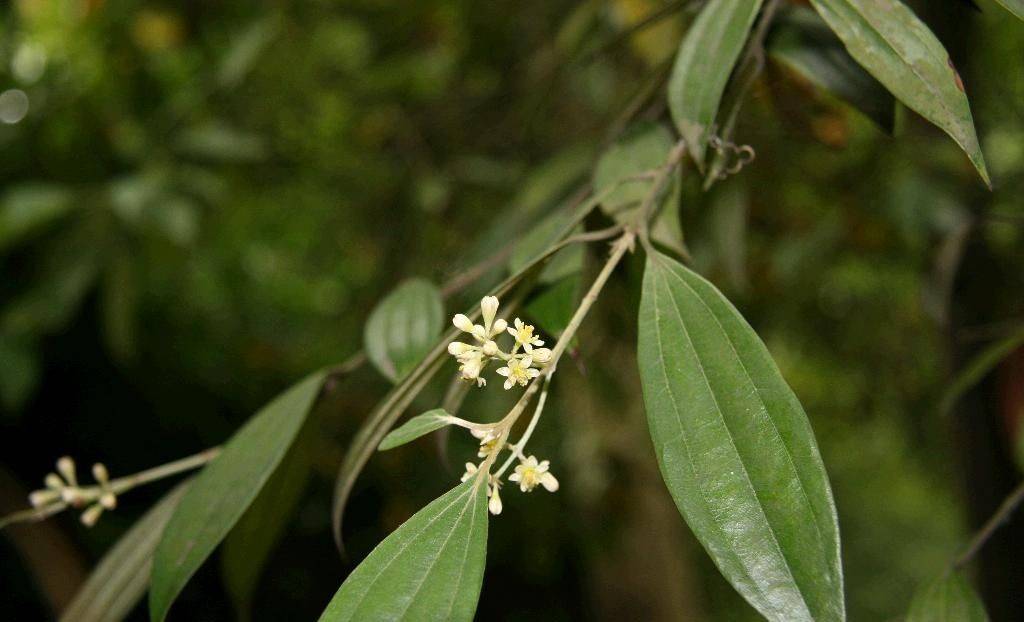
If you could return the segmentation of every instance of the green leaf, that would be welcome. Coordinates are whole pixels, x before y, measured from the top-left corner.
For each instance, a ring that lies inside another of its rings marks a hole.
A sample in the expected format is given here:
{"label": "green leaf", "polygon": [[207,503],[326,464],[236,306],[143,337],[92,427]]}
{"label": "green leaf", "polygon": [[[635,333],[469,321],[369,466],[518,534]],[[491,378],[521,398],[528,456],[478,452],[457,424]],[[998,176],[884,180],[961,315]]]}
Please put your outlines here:
{"label": "green leaf", "polygon": [[320,618],[320,622],[418,621],[423,620],[472,621],[481,589],[485,562],[488,525],[486,487],[474,478],[457,486],[418,512],[375,548],[344,582]]}
{"label": "green leaf", "polygon": [[914,596],[905,622],[987,622],[989,618],[980,599],[967,582],[955,571],[920,588]]}
{"label": "green leaf", "polygon": [[977,137],[970,109],[963,85],[944,47],[924,23],[919,20],[911,10],[898,0],[811,0],[814,7],[843,42],[854,59],[859,63],[902,102],[949,134],[966,153],[986,184],[991,184]]}
{"label": "green leaf", "polygon": [[710,238],[715,247],[718,263],[731,289],[737,292],[742,292],[750,285],[746,267],[747,259],[747,226],[749,201],[745,187],[736,180],[723,185],[713,200],[709,217],[711,230]]}
{"label": "green leaf", "polygon": [[721,99],[730,75],[736,63],[761,4],[761,0],[708,0],[682,41],[668,85],[668,102],[672,117],[681,135],[687,141],[687,148],[699,169],[703,170],[707,145],[712,132]]}
{"label": "green leaf", "polygon": [[[644,122],[633,126],[626,132],[602,155],[595,168],[593,182],[596,196],[608,192],[601,204],[602,210],[617,221],[635,227],[641,215],[639,207],[652,189],[655,180],[624,181],[639,174],[664,166],[675,142],[669,130],[660,124]],[[676,252],[685,253],[681,226],[679,220],[678,207],[681,190],[681,173],[677,170],[673,173],[665,194],[660,198],[660,212],[652,224],[650,233],[652,240]]]}
{"label": "green leaf", "polygon": [[389,433],[378,446],[378,450],[383,451],[391,449],[410,442],[418,438],[451,424],[453,419],[443,408],[437,408],[412,418],[404,424]]}
{"label": "green leaf", "polygon": [[944,415],[951,411],[960,397],[977,384],[1005,358],[1024,345],[1024,326],[1020,326],[1015,332],[985,348],[970,361],[966,365],[951,381],[940,400],[939,407],[940,413]]}
{"label": "green leaf", "polygon": [[1024,0],[995,0],[1019,19],[1024,20]]}
{"label": "green leaf", "polygon": [[326,374],[321,371],[312,374],[280,395],[261,410],[226,443],[221,454],[203,469],[173,515],[155,552],[149,606],[151,620],[163,622],[171,604],[191,577],[241,517],[274,472],[294,440],[318,396]]}
{"label": "green leaf", "polygon": [[838,525],[827,476],[807,417],[759,338],[732,305],[711,284],[667,256],[655,254],[647,258],[640,309],[638,359],[650,431],[662,474],[679,510],[729,583],[767,619],[790,622],[801,620],[823,622],[845,619]]}
{"label": "green leaf", "polygon": [[[570,227],[575,215],[568,209],[559,209],[541,220],[523,235],[514,245],[508,261],[508,269],[511,274],[519,273],[564,237],[566,229]],[[573,245],[557,252],[549,261],[541,273],[539,281],[543,283],[550,283],[579,272],[582,268],[584,252],[582,245]],[[578,233],[579,227],[574,227],[573,231]]]}
{"label": "green leaf", "polygon": [[793,7],[781,15],[772,31],[772,35],[768,45],[768,52],[771,58],[820,88],[831,93],[860,111],[887,133],[893,133],[895,118],[895,99],[889,91],[857,63],[844,48],[842,43],[814,11],[804,7]]}
{"label": "green leaf", "polygon": [[175,487],[129,529],[106,554],[89,576],[60,617],[60,622],[118,622],[125,619],[142,597],[148,587],[154,550],[167,522],[189,486],[189,481]]}
{"label": "green leaf", "polygon": [[397,287],[374,308],[365,326],[364,335],[364,345],[368,358],[380,372],[393,382],[400,380],[414,368],[436,343],[445,325],[443,304],[440,292],[432,283],[422,279],[410,279],[403,282]]}
{"label": "green leaf", "polygon": [[284,532],[305,490],[311,474],[318,436],[322,431],[317,422],[316,414],[324,409],[320,406],[314,410],[277,468],[242,517],[226,537],[221,555],[221,568],[225,586],[235,606],[240,621],[252,620],[252,600],[267,561]]}
{"label": "green leaf", "polygon": [[37,183],[18,186],[9,189],[0,200],[0,254],[69,213],[74,206],[72,193],[63,186]]}

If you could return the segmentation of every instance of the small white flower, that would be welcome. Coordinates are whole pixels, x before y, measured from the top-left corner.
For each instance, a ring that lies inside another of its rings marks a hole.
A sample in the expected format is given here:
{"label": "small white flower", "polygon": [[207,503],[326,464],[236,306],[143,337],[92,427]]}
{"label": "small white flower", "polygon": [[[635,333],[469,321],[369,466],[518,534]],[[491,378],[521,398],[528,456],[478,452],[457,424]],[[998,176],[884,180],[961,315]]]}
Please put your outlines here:
{"label": "small white flower", "polygon": [[544,345],[544,341],[534,335],[534,326],[526,324],[520,319],[516,318],[514,322],[514,327],[508,327],[507,332],[513,336],[517,345],[522,346],[524,350],[528,353],[532,352],[534,346],[540,346]]}
{"label": "small white flower", "polygon": [[490,357],[494,357],[499,351],[497,344],[492,340],[487,340],[484,344],[481,349],[484,355]]}
{"label": "small white flower", "polygon": [[550,492],[558,491],[559,485],[557,480],[549,471],[549,461],[545,460],[538,463],[536,457],[531,455],[515,467],[514,473],[509,476],[509,481],[518,482],[522,492],[530,492],[539,484]]}
{"label": "small white flower", "polygon": [[506,367],[503,367],[496,370],[498,374],[507,377],[503,387],[507,390],[518,384],[525,387],[531,379],[536,378],[539,374],[539,370],[531,368],[533,360],[531,356],[526,356],[521,358],[514,357],[509,360]]}
{"label": "small white flower", "polygon": [[478,452],[478,457],[485,458],[499,451],[500,451],[499,439],[496,437],[489,437],[481,442]]}
{"label": "small white flower", "polygon": [[464,482],[475,476],[478,470],[478,466],[474,463],[468,462],[465,465],[465,473],[461,476],[461,481]]}
{"label": "small white flower", "polygon": [[493,515],[497,515],[501,514],[503,507],[499,492],[499,483],[495,482],[488,490],[488,494],[489,498],[488,507],[489,512]]}
{"label": "small white flower", "polygon": [[480,439],[480,447],[478,451],[478,457],[484,458],[499,450],[498,440],[500,435],[493,429],[487,429],[483,430],[477,429],[471,429],[470,432],[475,438]]}

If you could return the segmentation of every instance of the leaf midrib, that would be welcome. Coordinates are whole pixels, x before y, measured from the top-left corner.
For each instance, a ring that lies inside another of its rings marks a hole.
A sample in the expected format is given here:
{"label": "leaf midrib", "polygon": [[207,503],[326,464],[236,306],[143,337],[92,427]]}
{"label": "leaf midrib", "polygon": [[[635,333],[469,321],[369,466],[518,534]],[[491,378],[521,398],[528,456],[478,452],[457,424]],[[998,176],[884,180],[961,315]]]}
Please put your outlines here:
{"label": "leaf midrib", "polygon": [[[459,495],[447,506],[440,511],[425,524],[422,529],[411,535],[409,538],[381,568],[367,585],[361,596],[353,605],[351,610],[353,614],[357,611],[381,576],[415,540],[419,536],[425,531],[452,507],[454,506],[474,489],[471,486],[467,491]],[[352,615],[350,614],[347,619],[352,620]]]}
{"label": "leaf midrib", "polygon": [[763,590],[760,584],[750,573],[745,560],[739,556],[734,546],[710,510],[713,505],[708,498],[694,468],[693,454],[686,437],[686,432],[679,415],[680,411],[679,405],[668,377],[667,369],[664,363],[664,350],[661,337],[660,314],[658,299],[658,283],[652,282],[653,288],[655,319],[654,325],[657,339],[659,367],[663,376],[666,390],[672,402],[679,434],[672,439],[666,441],[661,444],[661,453],[664,454],[666,445],[677,440],[681,440],[687,455],[687,461],[697,483],[697,489],[716,527],[729,543],[729,548],[740,569],[766,605],[775,608],[773,602]]}
{"label": "leaf midrib", "polygon": [[[814,619],[810,613],[806,596],[803,592],[802,586],[796,581],[790,566],[790,562],[781,546],[775,533],[775,529],[768,517],[763,503],[750,477],[749,472],[736,444],[734,436],[719,404],[717,395],[708,378],[702,361],[699,356],[694,356],[697,360],[697,366],[714,403],[716,411],[718,415],[742,470],[744,480],[757,503],[759,509],[770,534],[774,545],[785,566],[786,572],[800,596],[809,618]],[[686,327],[679,308],[673,296],[669,295],[669,299],[672,304],[686,339],[695,355],[697,351]],[[662,275],[667,290],[669,281]]]}
{"label": "leaf midrib", "polygon": [[[403,619],[414,601],[416,596],[420,591],[433,570],[436,566],[453,535],[458,531],[460,523],[465,515],[468,508],[472,506],[473,510],[470,519],[470,533],[472,533],[472,519],[475,518],[476,508],[478,504],[475,498],[471,497],[463,508],[459,515],[455,520],[452,528],[439,548],[437,554],[428,566],[419,582],[402,611],[395,619],[399,620]],[[477,488],[475,485],[469,489],[472,495],[477,494]],[[467,555],[469,546],[471,542],[467,536],[467,544],[466,549]],[[462,570],[460,569],[459,577],[462,575]],[[453,592],[457,597],[457,591]]]}
{"label": "leaf midrib", "polygon": [[[825,548],[829,541],[825,538],[818,521],[821,518],[815,506],[811,503],[801,471],[797,466],[789,447],[786,443],[768,409],[760,388],[751,375],[737,349],[730,335],[715,313],[700,294],[680,276],[669,268],[668,272],[687,288],[700,302],[718,326],[727,341],[749,384],[753,388],[761,407],[761,411],[770,423],[775,434],[784,450],[786,457],[796,476],[801,494],[807,506],[815,517],[813,523],[820,545]],[[829,577],[829,583],[832,584],[832,577]]]}
{"label": "leaf midrib", "polygon": [[[875,33],[876,37],[884,43],[886,47],[894,53],[926,89],[938,102],[940,106],[947,114],[955,119],[959,116],[953,110],[949,108],[941,92],[932,86],[931,82],[922,75],[913,64],[909,62],[900,54],[898,49],[865,15],[855,3],[844,0],[837,0],[846,3],[853,12],[868,26],[870,31]],[[921,44],[921,40],[916,31],[912,31],[916,40]],[[954,136],[955,140],[962,145],[960,136]],[[815,0],[816,5],[823,0]],[[909,12],[910,8],[902,7]]]}

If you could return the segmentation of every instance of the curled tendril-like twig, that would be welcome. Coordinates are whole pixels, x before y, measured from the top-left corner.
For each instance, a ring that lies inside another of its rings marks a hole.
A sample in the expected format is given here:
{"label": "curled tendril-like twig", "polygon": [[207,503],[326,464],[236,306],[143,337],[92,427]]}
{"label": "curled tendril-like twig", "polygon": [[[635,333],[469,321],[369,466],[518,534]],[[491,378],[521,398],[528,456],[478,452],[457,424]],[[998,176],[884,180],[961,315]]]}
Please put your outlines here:
{"label": "curled tendril-like twig", "polygon": [[707,143],[723,160],[724,164],[718,172],[716,178],[719,180],[723,180],[730,176],[737,174],[746,166],[755,160],[756,154],[752,146],[746,144],[738,145],[732,141],[726,140],[716,135],[712,135]]}

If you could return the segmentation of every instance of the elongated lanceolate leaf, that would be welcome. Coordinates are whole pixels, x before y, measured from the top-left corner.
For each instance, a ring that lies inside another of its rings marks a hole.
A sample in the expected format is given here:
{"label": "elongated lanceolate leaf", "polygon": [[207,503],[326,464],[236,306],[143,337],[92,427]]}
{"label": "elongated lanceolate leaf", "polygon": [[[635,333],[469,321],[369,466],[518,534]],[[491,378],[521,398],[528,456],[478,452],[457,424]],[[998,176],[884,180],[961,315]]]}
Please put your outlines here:
{"label": "elongated lanceolate leaf", "polygon": [[77,593],[74,599],[61,614],[60,622],[119,622],[124,619],[141,599],[149,584],[153,553],[166,524],[188,487],[187,481],[175,487],[129,529],[106,554]]}
{"label": "elongated lanceolate leaf", "polygon": [[320,622],[472,621],[481,589],[485,562],[488,525],[486,486],[474,478],[457,486],[418,512],[375,548],[344,582],[320,618]]}
{"label": "elongated lanceolate leaf", "polygon": [[422,279],[410,279],[403,282],[378,304],[371,314],[365,326],[364,343],[368,358],[381,373],[394,382],[400,379],[413,369],[435,344],[444,327],[444,310],[440,292],[434,284]]}
{"label": "elongated lanceolate leaf", "polygon": [[325,376],[325,372],[315,372],[283,393],[261,410],[227,442],[221,454],[206,466],[191,486],[167,525],[154,556],[149,604],[151,621],[163,622],[171,604],[191,577],[241,517],[277,467],[295,438],[320,392]]}
{"label": "elongated lanceolate leaf", "polygon": [[1024,0],[995,0],[1000,4],[1017,17],[1022,20],[1024,20]]}
{"label": "elongated lanceolate leaf", "polygon": [[836,36],[813,10],[803,7],[793,7],[779,16],[768,45],[768,51],[772,59],[801,76],[814,85],[831,93],[860,111],[888,133],[892,133],[895,120],[895,101],[892,94],[853,59]]}
{"label": "elongated lanceolate leaf", "polygon": [[979,597],[959,573],[953,572],[922,587],[915,593],[905,622],[987,622],[989,618]]}
{"label": "elongated lanceolate leaf", "polygon": [[315,424],[317,411],[324,410],[323,400],[318,404],[269,479],[224,540],[220,554],[221,570],[225,587],[234,604],[238,622],[250,622],[253,618],[253,601],[266,565],[294,515],[312,474],[319,436],[323,434],[322,426]]}
{"label": "elongated lanceolate leaf", "polygon": [[708,0],[682,41],[668,85],[668,102],[672,117],[681,135],[687,142],[687,148],[699,168],[703,170],[706,149],[717,114],[721,98],[731,73],[743,48],[752,24],[761,5],[761,0]]}
{"label": "elongated lanceolate leaf", "polygon": [[763,343],[732,305],[711,284],[667,256],[655,253],[647,259],[640,310],[638,359],[650,431],[663,477],[678,509],[728,581],[767,619],[775,621],[836,621],[845,619],[837,519],[828,480],[810,425],[796,397],[781,376]]}
{"label": "elongated lanceolate leaf", "polygon": [[437,408],[412,418],[404,424],[389,433],[380,443],[377,450],[384,451],[405,444],[429,433],[451,424],[453,419],[443,408]]}
{"label": "elongated lanceolate leaf", "polygon": [[906,105],[948,133],[966,153],[986,184],[990,183],[964,87],[943,45],[909,8],[898,0],[811,0],[814,7],[843,42],[853,58]]}

